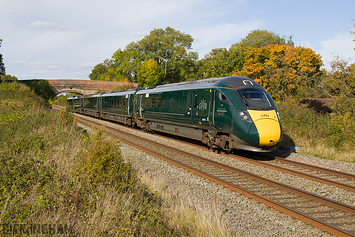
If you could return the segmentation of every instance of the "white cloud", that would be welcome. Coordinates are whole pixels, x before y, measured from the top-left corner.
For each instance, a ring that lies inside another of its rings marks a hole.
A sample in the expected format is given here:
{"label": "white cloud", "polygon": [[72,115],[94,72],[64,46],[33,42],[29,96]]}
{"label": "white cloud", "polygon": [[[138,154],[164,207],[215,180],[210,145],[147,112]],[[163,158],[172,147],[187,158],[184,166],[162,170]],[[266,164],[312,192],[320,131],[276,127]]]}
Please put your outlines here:
{"label": "white cloud", "polygon": [[66,26],[61,24],[58,24],[50,22],[37,21],[29,24],[30,29],[31,28],[47,30],[62,31],[68,31],[69,29],[70,28]]}
{"label": "white cloud", "polygon": [[194,38],[195,38],[194,43],[194,50],[204,54],[198,57],[202,58],[210,51],[215,48],[229,48],[233,44],[239,42],[241,38],[245,37],[249,32],[260,27],[263,23],[256,21],[249,21],[251,22],[246,22],[236,25],[237,24],[224,23],[219,25],[215,25],[210,27],[206,27],[197,29],[193,34]]}
{"label": "white cloud", "polygon": [[320,42],[321,46],[321,48],[318,52],[322,55],[322,59],[325,66],[328,70],[330,67],[330,62],[334,60],[334,57],[338,55],[339,56],[348,61],[351,63],[353,63],[355,59],[355,52],[354,50],[355,46],[355,42],[353,41],[354,37],[348,32],[346,33],[341,33],[337,35],[330,39],[323,41]]}

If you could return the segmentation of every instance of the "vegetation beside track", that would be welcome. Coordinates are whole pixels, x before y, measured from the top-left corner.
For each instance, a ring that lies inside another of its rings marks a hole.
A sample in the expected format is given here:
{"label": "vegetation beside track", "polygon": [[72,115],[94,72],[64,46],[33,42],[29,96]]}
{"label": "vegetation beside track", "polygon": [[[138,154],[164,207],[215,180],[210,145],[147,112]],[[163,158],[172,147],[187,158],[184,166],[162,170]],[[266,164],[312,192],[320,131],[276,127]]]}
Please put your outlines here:
{"label": "vegetation beside track", "polygon": [[161,198],[160,194],[149,190],[139,179],[129,163],[124,162],[120,154],[119,145],[115,142],[105,139],[100,130],[90,135],[84,130],[76,126],[74,118],[65,111],[54,113],[49,110],[47,102],[33,93],[28,87],[20,83],[1,83],[0,88],[0,221],[2,225],[1,234],[10,233],[30,234],[33,229],[23,228],[23,226],[52,225],[50,234],[58,233],[58,229],[52,226],[65,226],[64,231],[74,236],[197,236],[224,235],[224,229],[217,230],[213,224],[202,224],[199,215],[190,210],[185,210],[186,216],[181,213],[173,212],[169,202]]}
{"label": "vegetation beside track", "polygon": [[284,138],[281,145],[304,147],[300,152],[302,154],[314,156],[322,158],[350,162],[355,162],[355,118],[353,114],[355,110],[355,106],[352,100],[344,97],[333,101],[331,105],[333,112],[329,113],[325,112],[318,112],[311,108],[307,108],[307,104],[303,104],[290,100],[284,102],[277,105],[279,110],[284,134]]}

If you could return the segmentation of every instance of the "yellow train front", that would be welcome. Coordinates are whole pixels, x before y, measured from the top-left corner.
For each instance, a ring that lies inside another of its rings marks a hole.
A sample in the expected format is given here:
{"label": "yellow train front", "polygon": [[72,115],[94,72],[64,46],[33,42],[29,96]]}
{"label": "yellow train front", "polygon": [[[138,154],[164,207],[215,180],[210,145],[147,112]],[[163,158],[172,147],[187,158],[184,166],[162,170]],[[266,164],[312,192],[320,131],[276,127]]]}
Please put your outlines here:
{"label": "yellow train front", "polygon": [[[243,77],[229,77],[217,82],[215,86],[218,88],[218,98],[215,109],[217,113],[214,118],[214,126],[225,133],[229,135],[229,145],[228,149],[241,149],[255,151],[270,151],[275,149],[282,137],[282,130],[280,117],[275,104],[268,92],[258,83],[251,79]],[[226,118],[232,118],[229,122]]]}

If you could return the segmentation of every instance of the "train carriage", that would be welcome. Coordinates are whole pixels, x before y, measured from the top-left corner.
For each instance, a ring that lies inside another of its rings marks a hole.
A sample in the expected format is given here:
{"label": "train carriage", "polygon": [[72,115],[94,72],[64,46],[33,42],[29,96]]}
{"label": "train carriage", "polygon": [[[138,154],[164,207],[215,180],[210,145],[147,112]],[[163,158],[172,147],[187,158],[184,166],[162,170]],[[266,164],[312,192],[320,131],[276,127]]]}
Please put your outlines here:
{"label": "train carriage", "polygon": [[118,92],[107,93],[101,94],[101,100],[100,117],[107,120],[122,122],[126,125],[130,126],[135,123],[133,118],[135,113],[134,111],[135,103],[136,103],[135,96],[136,91],[141,89],[135,89],[131,90]]}
{"label": "train carriage", "polygon": [[96,94],[94,95],[86,95],[81,97],[82,102],[81,113],[99,118],[100,118],[100,110],[101,106],[100,102],[101,102],[100,98],[101,94]]}
{"label": "train carriage", "polygon": [[74,112],[81,113],[82,101],[80,97],[76,96],[75,97],[71,97],[67,98],[67,106],[73,109]]}
{"label": "train carriage", "polygon": [[281,125],[276,106],[267,91],[259,84],[249,78],[241,77],[227,77],[172,84],[159,86],[153,89],[144,90],[137,92],[137,116],[138,124],[147,130],[156,130],[201,140],[209,146],[217,146],[226,150],[237,149],[244,149],[256,151],[264,151],[272,149],[278,143],[281,138]]}
{"label": "train carriage", "polygon": [[[268,92],[259,84],[251,79],[244,77],[234,76],[230,77],[206,79],[158,86],[154,88],[137,89],[121,92],[105,93],[81,97],[81,109],[76,105],[76,112],[114,121],[122,122],[127,125],[138,126],[147,131],[155,130],[200,140],[209,146],[221,148],[225,150],[240,149],[255,151],[269,151],[275,149],[282,136],[281,121],[275,104]],[[68,98],[68,104],[74,105],[79,99]]]}

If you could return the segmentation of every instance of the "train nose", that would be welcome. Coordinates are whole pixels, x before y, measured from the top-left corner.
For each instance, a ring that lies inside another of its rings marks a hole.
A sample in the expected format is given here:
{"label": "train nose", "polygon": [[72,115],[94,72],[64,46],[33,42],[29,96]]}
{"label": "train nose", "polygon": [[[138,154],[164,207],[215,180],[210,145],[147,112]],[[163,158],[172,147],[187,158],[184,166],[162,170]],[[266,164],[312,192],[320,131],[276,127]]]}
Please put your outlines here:
{"label": "train nose", "polygon": [[279,141],[281,136],[281,132],[279,123],[277,120],[269,119],[260,119],[254,122],[255,127],[253,126],[258,131],[252,131],[255,129],[251,129],[249,132],[249,138],[255,142],[255,143],[258,141],[259,146],[271,146],[276,145]]}

